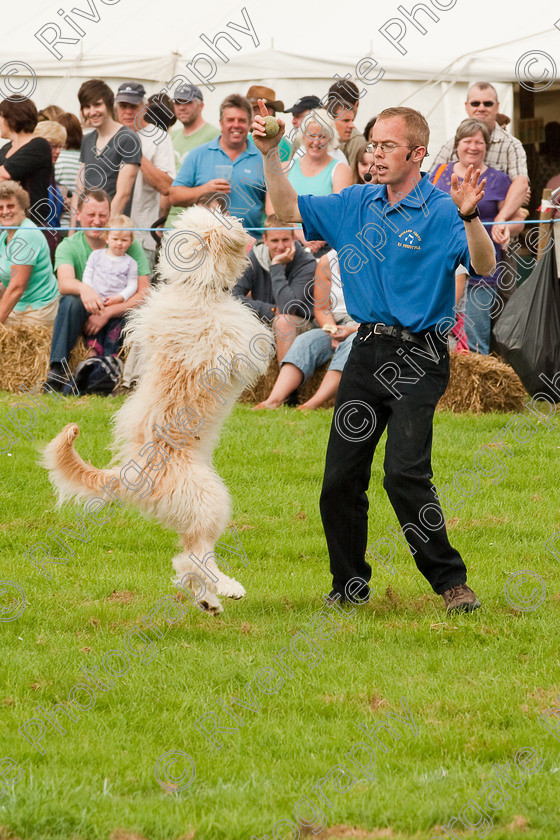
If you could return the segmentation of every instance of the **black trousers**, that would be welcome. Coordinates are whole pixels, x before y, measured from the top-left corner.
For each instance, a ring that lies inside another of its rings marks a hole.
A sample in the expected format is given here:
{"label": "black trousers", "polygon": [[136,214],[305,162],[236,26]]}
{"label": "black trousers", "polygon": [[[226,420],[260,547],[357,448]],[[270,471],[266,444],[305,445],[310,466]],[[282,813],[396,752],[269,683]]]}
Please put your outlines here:
{"label": "black trousers", "polygon": [[[356,578],[363,580],[365,593],[372,569],[366,559],[369,503],[366,494],[370,479],[372,461],[377,444],[383,432],[387,428],[383,483],[419,570],[439,595],[452,586],[466,581],[466,568],[460,555],[449,543],[441,507],[432,483],[431,454],[434,410],[449,380],[449,358],[447,348],[433,333],[432,352],[402,340],[374,335],[368,325],[361,325],[343,372],[336,400],[327,452],[320,507],[329,553],[334,589],[344,594],[347,582]],[[349,588],[352,592],[360,584],[356,582]]]}

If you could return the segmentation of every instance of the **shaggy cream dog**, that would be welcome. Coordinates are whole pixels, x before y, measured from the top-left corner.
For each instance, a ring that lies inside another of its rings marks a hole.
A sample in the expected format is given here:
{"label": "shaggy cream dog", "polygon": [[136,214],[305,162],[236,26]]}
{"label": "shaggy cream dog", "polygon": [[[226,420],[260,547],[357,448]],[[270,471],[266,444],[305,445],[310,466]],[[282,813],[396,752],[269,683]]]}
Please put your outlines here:
{"label": "shaggy cream dog", "polygon": [[145,512],[179,534],[184,551],[172,560],[178,581],[188,584],[202,608],[217,615],[223,609],[217,595],[239,598],[246,594],[242,585],[219,570],[213,553],[215,544],[230,520],[231,508],[228,491],[211,464],[221,427],[241,392],[265,372],[274,349],[272,335],[251,310],[229,294],[248,262],[246,254],[247,237],[239,221],[196,206],[184,212],[164,241],[158,266],[163,282],[151,290],[145,302],[128,316],[127,341],[137,344],[142,360],[142,372],[136,391],[128,397],[114,418],[114,457],[110,468],[99,469],[81,459],[72,445],[79,432],[77,424],[68,424],[44,450],[44,462],[61,503],[68,500],[99,498],[101,490],[121,500],[133,501]]}

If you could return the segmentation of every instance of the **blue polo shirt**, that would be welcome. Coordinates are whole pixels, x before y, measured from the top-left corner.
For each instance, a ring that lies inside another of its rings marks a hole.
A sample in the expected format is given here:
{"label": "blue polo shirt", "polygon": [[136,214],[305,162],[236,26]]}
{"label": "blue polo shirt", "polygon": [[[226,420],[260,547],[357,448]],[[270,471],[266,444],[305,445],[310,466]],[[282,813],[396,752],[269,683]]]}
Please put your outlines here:
{"label": "blue polo shirt", "polygon": [[266,191],[261,154],[251,142],[247,147],[233,162],[219,144],[220,136],[193,149],[186,157],[172,185],[193,187],[202,185],[216,178],[215,165],[233,165],[232,175],[230,179],[231,191],[229,198],[229,213],[241,219],[244,227],[261,227],[262,223]]}
{"label": "blue polo shirt", "polygon": [[443,319],[454,318],[455,290],[455,270],[461,264],[471,266],[464,225],[450,196],[434,187],[426,173],[410,193],[393,206],[388,203],[386,185],[355,185],[328,196],[299,195],[298,202],[306,240],[326,240],[338,253],[341,279],[348,313],[359,323],[378,322],[405,327],[414,332],[433,328]]}

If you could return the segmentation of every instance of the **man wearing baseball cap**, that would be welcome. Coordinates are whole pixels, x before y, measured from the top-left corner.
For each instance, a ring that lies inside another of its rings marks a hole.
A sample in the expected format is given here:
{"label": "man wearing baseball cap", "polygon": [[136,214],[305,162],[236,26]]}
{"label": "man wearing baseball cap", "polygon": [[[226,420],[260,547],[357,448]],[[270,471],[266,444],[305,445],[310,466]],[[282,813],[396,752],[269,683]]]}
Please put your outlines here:
{"label": "man wearing baseball cap", "polygon": [[[172,142],[166,130],[149,123],[146,119],[149,108],[145,101],[145,89],[140,82],[127,82],[120,85],[115,99],[117,119],[124,126],[135,132],[141,144],[142,156],[140,170],[137,175],[129,214],[135,226],[148,229],[162,214],[168,207],[168,192],[175,174],[174,152]],[[155,261],[155,243],[150,233],[146,230],[136,232],[136,237],[141,243],[148,255],[152,269]]]}
{"label": "man wearing baseball cap", "polygon": [[218,128],[206,122],[202,116],[204,105],[202,92],[198,86],[191,84],[183,84],[176,89],[173,96],[173,101],[175,113],[178,120],[182,125],[170,133],[175,151],[176,165],[176,171],[178,172],[187,154],[193,149],[217,137],[220,133]]}
{"label": "man wearing baseball cap", "polygon": [[[182,125],[170,133],[175,153],[176,175],[178,174],[186,157],[193,149],[218,137],[220,133],[219,129],[204,120],[202,114],[204,107],[203,96],[199,87],[193,84],[182,84],[175,91],[173,97],[174,110],[178,120]],[[173,220],[185,208],[172,206],[165,226],[170,226]]]}
{"label": "man wearing baseball cap", "polygon": [[127,103],[133,105],[138,105],[143,103],[146,92],[144,86],[139,82],[129,81],[121,84],[118,89],[115,99],[115,103]]}
{"label": "man wearing baseball cap", "polygon": [[312,95],[304,96],[297,100],[292,107],[285,110],[285,113],[292,113],[292,124],[297,130],[304,116],[311,110],[323,107],[319,97]]}

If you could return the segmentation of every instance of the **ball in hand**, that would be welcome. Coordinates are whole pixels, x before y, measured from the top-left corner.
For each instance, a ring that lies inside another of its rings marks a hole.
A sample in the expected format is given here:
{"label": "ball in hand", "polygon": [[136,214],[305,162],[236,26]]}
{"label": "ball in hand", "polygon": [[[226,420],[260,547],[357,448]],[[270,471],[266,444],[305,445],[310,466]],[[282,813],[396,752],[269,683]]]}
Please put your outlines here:
{"label": "ball in hand", "polygon": [[275,117],[268,115],[270,116],[265,117],[265,133],[267,137],[273,137],[279,132],[280,128],[278,121]]}

